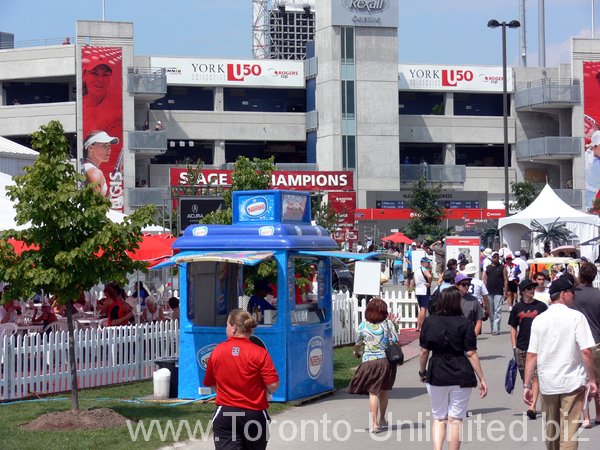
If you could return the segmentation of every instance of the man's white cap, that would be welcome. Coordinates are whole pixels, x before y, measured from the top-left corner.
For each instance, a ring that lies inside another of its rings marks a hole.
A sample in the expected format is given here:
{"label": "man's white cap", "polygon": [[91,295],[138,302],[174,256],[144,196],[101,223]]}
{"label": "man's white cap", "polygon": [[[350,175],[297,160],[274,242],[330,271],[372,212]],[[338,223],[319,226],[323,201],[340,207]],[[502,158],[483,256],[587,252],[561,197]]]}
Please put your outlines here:
{"label": "man's white cap", "polygon": [[88,136],[84,142],[84,148],[86,148],[93,144],[98,143],[103,143],[118,144],[120,140],[116,137],[109,136],[106,132],[102,131],[97,132],[93,130]]}
{"label": "man's white cap", "polygon": [[521,252],[517,250],[517,251],[514,252],[514,254],[517,258],[518,257],[521,255]]}
{"label": "man's white cap", "polygon": [[474,263],[468,263],[463,271],[464,274],[469,275],[473,275],[477,273],[477,268]]}
{"label": "man's white cap", "polygon": [[592,135],[591,139],[590,144],[587,145],[588,148],[594,147],[595,146],[600,145],[600,129],[599,131],[595,131]]}
{"label": "man's white cap", "polygon": [[162,122],[161,121],[157,121],[157,124],[162,124]]}
{"label": "man's white cap", "polygon": [[490,256],[492,253],[492,249],[490,248],[486,248],[483,252],[484,255],[486,256]]}
{"label": "man's white cap", "polygon": [[416,242],[412,242],[411,246],[416,246],[417,245]]}

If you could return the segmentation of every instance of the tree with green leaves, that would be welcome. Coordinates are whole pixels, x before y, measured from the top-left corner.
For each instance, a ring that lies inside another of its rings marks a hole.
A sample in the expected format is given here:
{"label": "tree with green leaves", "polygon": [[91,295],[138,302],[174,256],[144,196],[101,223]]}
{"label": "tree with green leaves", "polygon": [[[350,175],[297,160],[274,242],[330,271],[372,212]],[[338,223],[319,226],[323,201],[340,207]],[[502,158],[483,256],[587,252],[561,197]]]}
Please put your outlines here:
{"label": "tree with green leaves", "polygon": [[341,218],[342,220],[342,215],[334,210],[329,203],[326,203],[323,198],[323,194],[321,192],[311,199],[311,210],[312,220],[314,220],[316,224],[325,228],[331,236],[337,228],[338,229]]}
{"label": "tree with green leaves", "polygon": [[[71,307],[81,294],[101,282],[113,281],[125,283],[127,274],[144,267],[144,263],[131,260],[127,253],[136,249],[142,238],[141,229],[153,221],[154,207],[150,206],[139,209],[119,224],[112,222],[107,216],[111,201],[95,191],[91,184],[81,188],[86,178],[77,172],[69,160],[69,144],[59,121],[52,121],[32,134],[32,148],[40,153],[32,167],[26,167],[24,175],[15,177],[15,185],[7,188],[7,195],[15,204],[17,225],[29,225],[21,231],[9,230],[0,233],[0,278],[11,286],[5,298],[26,298],[42,291],[53,294],[61,304],[66,305],[69,341],[69,364],[71,380],[72,410],[78,409],[77,374],[74,343],[74,331]],[[34,248],[18,255],[7,241],[11,237]]]}
{"label": "tree with green leaves", "polygon": [[234,169],[231,177],[232,185],[230,189],[223,192],[224,208],[207,214],[202,218],[201,222],[205,224],[232,224],[232,191],[255,190],[263,190],[271,188],[272,174],[275,169],[274,160],[273,156],[264,160],[257,158],[251,160],[241,155],[234,165]]}
{"label": "tree with green leaves", "polygon": [[446,235],[446,232],[440,225],[445,217],[445,209],[438,204],[439,193],[443,189],[442,185],[432,186],[428,186],[425,178],[421,177],[417,182],[412,191],[408,205],[409,209],[415,213],[403,231],[406,235],[415,239],[419,236],[426,236],[426,240],[434,241],[440,239]]}
{"label": "tree with green leaves", "polygon": [[545,225],[535,220],[532,221],[532,226],[531,230],[534,235],[534,243],[543,243],[545,252],[550,253],[551,247],[557,247],[566,244],[571,233],[564,222],[558,222],[560,218],[557,218],[554,222]]}
{"label": "tree with green leaves", "polygon": [[500,237],[500,233],[498,227],[498,222],[493,220],[492,220],[490,224],[487,224],[480,234],[481,244],[482,245],[489,248],[494,248],[494,244],[499,241]]}
{"label": "tree with green leaves", "polygon": [[509,204],[511,210],[516,211],[521,211],[528,207],[537,197],[540,191],[534,184],[528,181],[521,182],[511,182],[511,189],[514,195],[516,200]]}

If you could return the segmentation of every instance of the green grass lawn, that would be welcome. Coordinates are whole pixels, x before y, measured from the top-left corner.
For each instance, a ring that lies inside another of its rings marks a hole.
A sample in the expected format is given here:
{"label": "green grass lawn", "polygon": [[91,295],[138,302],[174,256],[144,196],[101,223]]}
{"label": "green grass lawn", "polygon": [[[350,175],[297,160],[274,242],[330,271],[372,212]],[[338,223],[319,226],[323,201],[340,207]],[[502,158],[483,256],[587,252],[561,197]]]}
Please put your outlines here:
{"label": "green grass lawn", "polygon": [[[38,450],[42,448],[68,450],[107,449],[155,449],[169,444],[174,441],[171,433],[167,440],[162,441],[157,433],[152,433],[149,441],[143,440],[141,432],[138,440],[133,443],[127,427],[99,430],[69,431],[58,430],[50,432],[26,431],[21,429],[20,425],[31,421],[44,413],[70,409],[70,393],[58,396],[49,397],[49,401],[22,402],[11,404],[0,404],[0,416],[2,424],[0,428],[0,447],[4,450]],[[191,403],[179,406],[167,406],[155,403],[138,403],[129,401],[150,395],[153,389],[151,380],[118,386],[83,390],[79,394],[81,409],[103,407],[111,408],[128,419],[136,421],[143,420],[147,427],[152,420],[158,420],[164,426],[169,419],[177,425],[180,420],[187,420],[193,430],[198,420],[206,428],[214,410],[214,404]],[[352,347],[348,346],[334,349],[334,386],[339,389],[347,386],[352,376],[352,367],[358,366],[358,361],[352,357]],[[290,407],[289,405],[273,403],[268,411],[273,415]],[[179,440],[187,440],[188,434],[184,429]],[[67,398],[64,400],[54,400],[58,398]]]}

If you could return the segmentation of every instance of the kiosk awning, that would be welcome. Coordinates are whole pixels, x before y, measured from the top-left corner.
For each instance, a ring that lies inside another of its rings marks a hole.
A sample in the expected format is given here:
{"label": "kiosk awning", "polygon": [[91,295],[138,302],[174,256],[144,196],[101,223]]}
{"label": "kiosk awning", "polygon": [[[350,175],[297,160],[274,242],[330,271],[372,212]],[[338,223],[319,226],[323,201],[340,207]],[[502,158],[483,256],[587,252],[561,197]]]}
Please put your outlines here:
{"label": "kiosk awning", "polygon": [[363,253],[359,253],[340,251],[329,251],[325,250],[321,251],[303,250],[296,252],[301,255],[314,256],[323,256],[342,259],[362,260],[378,258],[381,258],[383,254],[380,252]]}
{"label": "kiosk awning", "polygon": [[152,270],[172,266],[177,264],[193,262],[206,262],[210,261],[217,262],[226,262],[253,266],[273,256],[275,252],[267,251],[187,251],[175,255],[164,262],[153,267]]}

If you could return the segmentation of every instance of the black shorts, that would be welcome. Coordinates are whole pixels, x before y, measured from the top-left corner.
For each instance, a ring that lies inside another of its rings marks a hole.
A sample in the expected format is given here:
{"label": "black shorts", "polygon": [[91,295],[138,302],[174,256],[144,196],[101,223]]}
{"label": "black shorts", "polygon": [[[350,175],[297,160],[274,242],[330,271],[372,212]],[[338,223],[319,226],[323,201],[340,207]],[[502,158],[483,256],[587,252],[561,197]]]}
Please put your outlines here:
{"label": "black shorts", "polygon": [[232,450],[252,449],[253,450],[262,450],[266,449],[269,436],[269,428],[270,418],[266,410],[257,411],[225,406],[218,406],[212,419],[213,437],[215,449]]}
{"label": "black shorts", "polygon": [[508,283],[508,291],[513,293],[517,293],[518,289],[518,282],[514,280],[509,280]]}
{"label": "black shorts", "polygon": [[424,308],[427,309],[429,304],[430,299],[430,295],[428,294],[424,294],[426,295],[416,295],[417,301],[419,305],[420,308]]}

